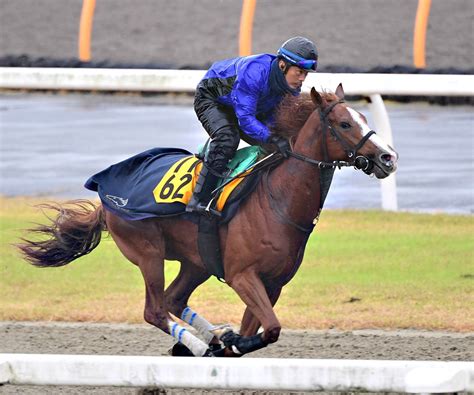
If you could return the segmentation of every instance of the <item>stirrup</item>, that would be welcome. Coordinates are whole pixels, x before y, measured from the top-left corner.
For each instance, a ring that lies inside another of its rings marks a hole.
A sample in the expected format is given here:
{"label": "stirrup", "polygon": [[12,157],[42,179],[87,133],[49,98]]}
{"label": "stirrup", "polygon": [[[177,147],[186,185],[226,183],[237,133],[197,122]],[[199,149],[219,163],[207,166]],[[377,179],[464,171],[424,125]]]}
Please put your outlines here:
{"label": "stirrup", "polygon": [[194,197],[195,196],[193,196],[188,204],[185,209],[186,212],[191,213],[195,212],[195,213],[203,215],[207,215],[211,216],[222,217],[222,213],[216,209],[210,206],[212,206],[213,199],[211,199],[207,205],[203,203],[196,198],[193,202]]}

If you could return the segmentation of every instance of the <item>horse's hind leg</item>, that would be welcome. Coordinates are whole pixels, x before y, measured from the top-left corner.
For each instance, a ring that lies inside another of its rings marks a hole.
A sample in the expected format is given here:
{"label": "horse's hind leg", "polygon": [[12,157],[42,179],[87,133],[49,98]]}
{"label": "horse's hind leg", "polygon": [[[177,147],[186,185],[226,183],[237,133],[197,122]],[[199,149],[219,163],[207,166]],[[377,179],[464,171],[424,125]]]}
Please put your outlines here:
{"label": "horse's hind leg", "polygon": [[110,214],[107,217],[107,226],[115,242],[123,254],[140,268],[144,279],[146,290],[146,297],[144,315],[146,321],[169,334],[189,348],[194,355],[201,356],[209,354],[207,345],[184,328],[172,320],[166,308],[164,293],[164,255],[165,247],[161,229],[155,222],[145,221],[128,222]]}
{"label": "horse's hind leg", "polygon": [[[165,308],[164,287],[164,269],[163,271],[164,261],[161,257],[159,271],[154,264],[150,265],[146,263],[139,265],[145,281],[146,291],[145,320],[150,323],[161,328],[163,323],[160,320],[163,315],[162,313],[166,311],[167,321],[167,331],[174,339],[183,344],[190,350],[193,355],[198,356],[210,355],[209,346],[189,332],[188,330],[172,320]],[[153,263],[157,262],[154,259]]]}
{"label": "horse's hind leg", "polygon": [[186,261],[182,261],[179,274],[165,291],[165,297],[166,303],[170,312],[195,328],[202,336],[207,344],[220,344],[217,338],[210,332],[215,327],[188,306],[188,300],[194,290],[211,276],[206,271]]}

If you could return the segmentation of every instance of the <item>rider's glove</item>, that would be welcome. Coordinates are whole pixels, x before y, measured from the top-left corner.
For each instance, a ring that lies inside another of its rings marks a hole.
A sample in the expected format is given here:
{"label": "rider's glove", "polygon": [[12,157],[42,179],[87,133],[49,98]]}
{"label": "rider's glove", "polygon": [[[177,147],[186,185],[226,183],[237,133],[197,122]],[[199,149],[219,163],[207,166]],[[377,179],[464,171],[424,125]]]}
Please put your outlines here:
{"label": "rider's glove", "polygon": [[280,153],[286,158],[288,158],[288,151],[290,151],[290,146],[288,140],[279,136],[274,135],[269,138],[268,142],[273,145],[276,149],[276,151]]}

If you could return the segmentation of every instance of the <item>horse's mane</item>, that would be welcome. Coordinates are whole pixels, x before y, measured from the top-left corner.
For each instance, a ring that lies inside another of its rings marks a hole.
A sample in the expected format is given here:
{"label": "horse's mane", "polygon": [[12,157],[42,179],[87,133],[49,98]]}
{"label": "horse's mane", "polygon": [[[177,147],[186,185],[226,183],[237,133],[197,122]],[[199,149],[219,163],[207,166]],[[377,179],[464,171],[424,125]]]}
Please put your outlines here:
{"label": "horse's mane", "polygon": [[[310,115],[318,106],[312,101],[309,93],[304,93],[298,96],[287,95],[282,101],[278,107],[275,116],[275,121],[271,129],[272,134],[280,136],[288,139],[291,137],[296,136]],[[328,103],[339,99],[333,92],[320,92],[324,102]]]}

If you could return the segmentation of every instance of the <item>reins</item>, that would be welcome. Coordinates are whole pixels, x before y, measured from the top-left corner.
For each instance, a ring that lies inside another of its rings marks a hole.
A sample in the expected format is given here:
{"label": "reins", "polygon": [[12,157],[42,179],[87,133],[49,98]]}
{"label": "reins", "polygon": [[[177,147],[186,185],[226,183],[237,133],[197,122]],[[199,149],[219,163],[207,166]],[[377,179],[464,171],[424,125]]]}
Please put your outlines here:
{"label": "reins", "polygon": [[318,167],[319,168],[337,168],[353,166],[353,163],[351,163],[344,161],[332,161],[334,162],[321,161],[315,160],[300,154],[296,153],[292,151],[287,151],[288,155],[302,161]]}
{"label": "reins", "polygon": [[[318,169],[339,168],[353,166],[366,172],[370,166],[370,162],[365,156],[357,156],[358,152],[375,132],[372,130],[361,139],[356,146],[352,147],[339,135],[339,132],[330,125],[327,118],[336,105],[345,102],[342,99],[332,103],[328,107],[323,110],[319,109],[319,114],[323,144],[322,142],[324,160],[320,161],[289,150],[285,151],[287,155],[296,159],[317,167]],[[263,175],[263,184],[269,195],[269,204],[273,211],[280,219],[285,224],[289,224],[303,233],[308,234],[312,232],[314,228],[314,222],[309,226],[305,226],[297,223],[288,218],[279,206],[269,183],[269,177],[270,169]],[[334,161],[330,162],[328,158],[327,139],[327,134],[329,130],[332,135],[342,146],[347,155],[353,161]]]}
{"label": "reins", "polygon": [[[376,132],[372,130],[361,139],[356,146],[352,147],[340,136],[338,131],[330,125],[327,118],[336,105],[345,102],[342,99],[332,103],[323,110],[318,109],[319,113],[323,143],[322,143],[324,160],[320,161],[295,152],[291,150],[286,151],[287,155],[296,159],[317,167],[319,169],[331,169],[353,166],[364,171],[368,170],[371,162],[363,156],[357,156],[357,153],[374,133]],[[273,167],[283,159],[283,155],[272,153],[259,161],[250,169],[244,170],[227,181],[215,189],[212,193],[215,193],[222,189],[229,183],[238,178],[247,177],[256,173],[266,170],[263,174],[263,187],[268,191],[270,207],[283,223],[288,224],[306,234],[310,234],[314,228],[314,224],[307,226],[299,224],[288,218],[278,204],[274,194],[270,186],[269,175]],[[341,145],[349,158],[353,158],[351,162],[345,161],[329,161],[327,149],[327,138],[328,130]]]}

